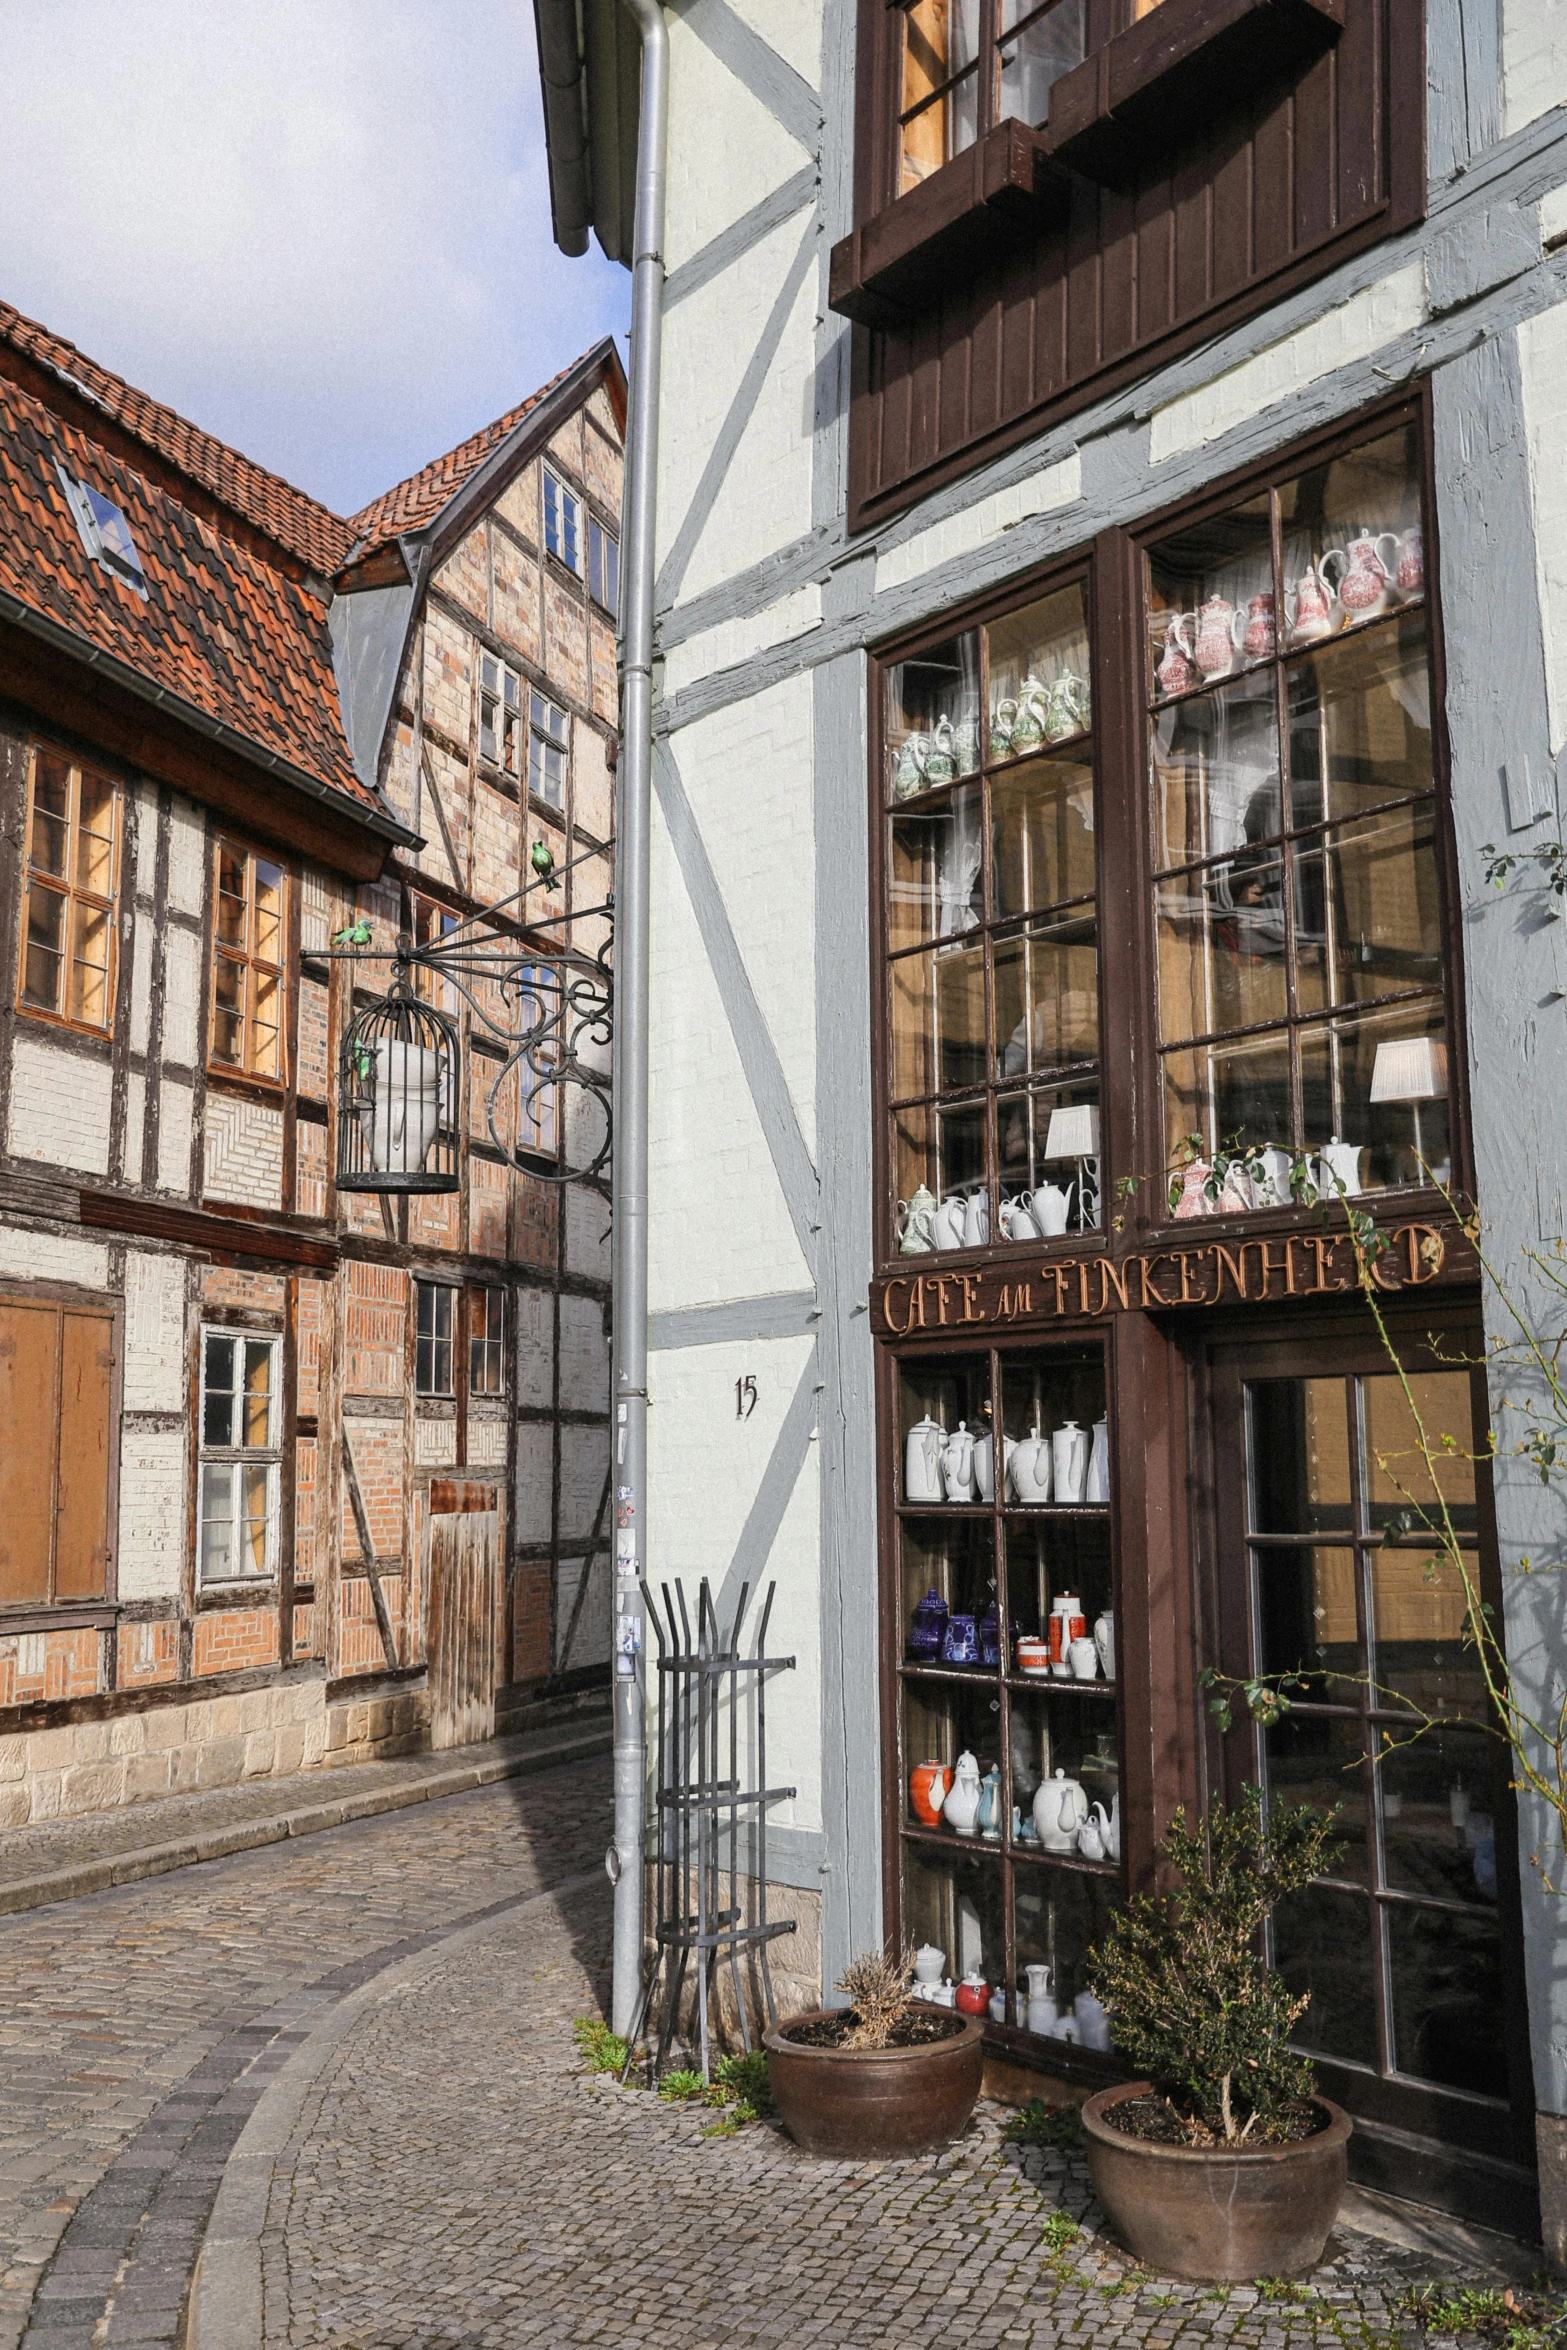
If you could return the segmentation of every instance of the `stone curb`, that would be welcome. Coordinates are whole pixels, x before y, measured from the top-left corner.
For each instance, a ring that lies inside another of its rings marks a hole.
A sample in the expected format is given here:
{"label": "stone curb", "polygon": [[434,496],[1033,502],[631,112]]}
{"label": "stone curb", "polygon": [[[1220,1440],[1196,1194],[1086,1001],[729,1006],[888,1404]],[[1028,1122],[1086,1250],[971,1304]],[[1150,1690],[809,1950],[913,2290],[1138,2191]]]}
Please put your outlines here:
{"label": "stone curb", "polygon": [[308,1835],[424,1802],[535,1773],[611,1751],[612,1731],[608,1721],[595,1730],[442,1770],[396,1785],[293,1808],[272,1816],[204,1830],[169,1843],[141,1848],[0,1884],[0,1918],[298,1836]]}
{"label": "stone curb", "polygon": [[443,1936],[412,1955],[395,1960],[336,2004],[313,2029],[260,2099],[227,2160],[192,2275],[183,2350],[257,2350],[263,2339],[263,2287],[261,2248],[276,2165],[292,2137],[304,2100],[322,2069],[369,2006],[422,1977],[462,1947],[540,1907],[558,1904],[605,1882],[601,1871],[593,1868],[508,1903],[504,1909]]}

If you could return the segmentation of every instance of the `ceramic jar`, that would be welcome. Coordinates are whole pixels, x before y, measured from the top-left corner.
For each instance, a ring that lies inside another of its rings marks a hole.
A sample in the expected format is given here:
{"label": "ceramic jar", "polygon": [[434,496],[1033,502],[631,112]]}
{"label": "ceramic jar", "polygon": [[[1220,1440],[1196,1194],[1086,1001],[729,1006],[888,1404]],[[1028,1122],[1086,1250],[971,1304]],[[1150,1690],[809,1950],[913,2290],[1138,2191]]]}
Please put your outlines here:
{"label": "ceramic jar", "polygon": [[945,1486],[942,1473],[942,1457],[946,1442],[946,1430],[928,1415],[909,1430],[905,1447],[905,1499],[911,1503],[939,1503],[945,1499]]}
{"label": "ceramic jar", "polygon": [[1070,1671],[1073,1678],[1081,1682],[1098,1678],[1099,1664],[1097,1648],[1093,1638],[1080,1636],[1071,1641],[1067,1652]]}
{"label": "ceramic jar", "polygon": [[1072,1671],[1069,1655],[1072,1644],[1083,1638],[1086,1632],[1086,1621],[1078,1597],[1073,1594],[1059,1594],[1053,1602],[1048,1624],[1050,1670],[1057,1677],[1069,1677]]}
{"label": "ceramic jar", "polygon": [[971,1613],[954,1612],[949,1615],[941,1646],[941,1662],[948,1665],[969,1666],[979,1664],[979,1650],[976,1620]]}
{"label": "ceramic jar", "polygon": [[1088,1435],[1075,1421],[1069,1420],[1052,1435],[1052,1484],[1057,1504],[1077,1504],[1083,1500],[1089,1462],[1090,1442]]}
{"label": "ceramic jar", "polygon": [[1052,1993],[1052,1970],[1046,1963],[1025,1966],[1024,1973],[1027,1989],[1026,2016],[1027,2029],[1037,2033],[1050,2033],[1058,2020],[1058,2013]]}
{"label": "ceramic jar", "polygon": [[910,1798],[915,1817],[923,1826],[934,1827],[940,1824],[945,1799],[951,1785],[951,1774],[947,1766],[935,1761],[927,1761],[916,1766],[910,1775]]}
{"label": "ceramic jar", "polygon": [[1234,634],[1235,610],[1233,604],[1223,597],[1213,597],[1203,603],[1199,610],[1195,652],[1196,665],[1204,680],[1210,682],[1227,676],[1233,667],[1236,647]]}
{"label": "ceramic jar", "polygon": [[947,1791],[942,1808],[942,1817],[960,1835],[971,1836],[976,1833],[982,1794],[981,1781],[976,1759],[972,1752],[964,1751],[958,1758],[951,1785]]}
{"label": "ceramic jar", "polygon": [[1089,2048],[1108,2051],[1111,2043],[1109,2015],[1102,2003],[1090,1992],[1085,1990],[1077,1995],[1073,2003],[1073,2012],[1078,2028],[1079,2044]]}
{"label": "ceramic jar", "polygon": [[934,1664],[939,1660],[949,1614],[948,1604],[933,1587],[916,1605],[908,1634],[907,1649],[910,1660],[917,1663]]}
{"label": "ceramic jar", "polygon": [[933,1945],[923,1945],[916,1951],[913,1962],[914,1981],[926,1985],[939,1984],[944,1977],[946,1965],[945,1951]]}
{"label": "ceramic jar", "polygon": [[1019,1672],[1028,1677],[1044,1678],[1050,1674],[1049,1640],[1028,1634],[1019,1638],[1016,1644],[1016,1659]]}
{"label": "ceramic jar", "polygon": [[1321,1147],[1319,1158],[1322,1174],[1318,1189],[1328,1197],[1357,1195],[1361,1191],[1360,1170],[1362,1146],[1335,1140]]}
{"label": "ceramic jar", "polygon": [[987,2015],[991,1996],[990,1985],[977,1975],[968,1975],[957,1986],[955,2004],[959,2011],[970,2016],[983,2017]]}
{"label": "ceramic jar", "polygon": [[1000,1662],[999,1650],[1000,1644],[999,1622],[996,1604],[993,1598],[978,1622],[977,1631],[979,1661],[983,1667],[995,1668]]}

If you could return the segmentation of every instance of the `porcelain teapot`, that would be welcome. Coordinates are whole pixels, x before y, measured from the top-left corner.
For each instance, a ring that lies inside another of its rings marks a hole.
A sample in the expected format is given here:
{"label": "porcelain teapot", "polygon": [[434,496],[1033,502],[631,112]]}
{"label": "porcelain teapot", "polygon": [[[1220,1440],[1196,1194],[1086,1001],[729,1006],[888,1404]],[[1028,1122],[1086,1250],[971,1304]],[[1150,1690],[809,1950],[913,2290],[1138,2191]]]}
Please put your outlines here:
{"label": "porcelain teapot", "polygon": [[926,788],[926,766],[930,751],[930,738],[923,733],[913,732],[907,736],[897,750],[894,763],[893,782],[894,797],[901,798],[917,795]]}
{"label": "porcelain teapot", "polygon": [[976,1758],[972,1752],[966,1751],[959,1755],[954,1771],[953,1780],[943,1803],[943,1818],[960,1835],[973,1836],[976,1831],[982,1798],[982,1784]]}
{"label": "porcelain teapot", "polygon": [[1090,690],[1087,682],[1073,671],[1064,670],[1053,683],[1049,691],[1045,722],[1046,742],[1056,743],[1086,730],[1090,723]]}
{"label": "porcelain teapot", "polygon": [[[1077,1850],[1082,1857],[1093,1862],[1102,1862],[1107,1854],[1099,1819],[1090,1814],[1077,1830]],[[1093,1811],[1102,1817],[1102,1807],[1096,1804]]]}
{"label": "porcelain teapot", "polygon": [[935,1221],[938,1203],[925,1185],[920,1184],[908,1202],[898,1202],[897,1213],[898,1243],[900,1254],[928,1253],[935,1248]]}
{"label": "porcelain teapot", "polygon": [[1113,1861],[1119,1861],[1121,1854],[1121,1834],[1119,1816],[1119,1794],[1113,1797],[1109,1819],[1105,1834],[1106,1849],[1107,1857]]}
{"label": "porcelain teapot", "polygon": [[1298,645],[1318,641],[1333,633],[1343,612],[1315,567],[1308,567],[1296,586],[1285,590],[1285,613],[1289,642]]}
{"label": "porcelain teapot", "polygon": [[1093,1422],[1093,1438],[1083,1497],[1088,1504],[1106,1504],[1109,1499],[1108,1418],[1103,1417]]}
{"label": "porcelain teapot", "polygon": [[1227,676],[1233,668],[1236,649],[1235,625],[1236,619],[1235,607],[1227,598],[1215,596],[1202,603],[1197,618],[1195,660],[1202,677],[1209,682]]}
{"label": "porcelain teapot", "polygon": [[924,772],[924,782],[928,788],[954,781],[957,770],[955,729],[950,719],[942,716],[933,729]]}
{"label": "porcelain teapot", "polygon": [[1080,2044],[1088,2048],[1107,2051],[1111,2043],[1111,2032],[1108,2011],[1090,1991],[1079,1992],[1073,2003],[1074,2016],[1077,2023]]}
{"label": "porcelain teapot", "polygon": [[999,1211],[999,1221],[1004,1239],[1014,1243],[1035,1241],[1041,1236],[1031,1213],[1029,1195],[1025,1193],[1012,1198],[1002,1199]]}
{"label": "porcelain teapot", "polygon": [[1041,1435],[1037,1421],[1027,1436],[1016,1443],[1011,1460],[1012,1491],[1019,1502],[1025,1504],[1040,1504],[1050,1500],[1052,1459],[1051,1439]]}
{"label": "porcelain teapot", "polygon": [[966,1246],[964,1238],[966,1203],[962,1195],[949,1195],[936,1209],[933,1220],[933,1236],[936,1248],[940,1250],[953,1250]]}
{"label": "porcelain teapot", "polygon": [[1361,1191],[1360,1172],[1362,1147],[1335,1139],[1320,1148],[1318,1156],[1324,1173],[1318,1189],[1330,1197],[1339,1195],[1354,1196]]}
{"label": "porcelain teapot", "polygon": [[1066,1233],[1074,1187],[1044,1183],[1034,1192],[1027,1205],[1041,1237],[1054,1237]]}
{"label": "porcelain teapot", "polygon": [[978,1498],[974,1474],[975,1437],[967,1430],[966,1422],[960,1422],[958,1430],[949,1438],[941,1457],[946,1499],[950,1502],[970,1502]]}
{"label": "porcelain teapot", "polygon": [[[974,1477],[980,1501],[988,1503],[994,1500],[994,1437],[988,1431],[975,1446],[973,1461]],[[1012,1460],[1016,1447],[1013,1439],[1003,1437],[1003,1499],[1009,1498],[1012,1491]]]}
{"label": "porcelain teapot", "polygon": [[1014,755],[1039,749],[1045,740],[1049,717],[1050,693],[1042,680],[1030,675],[1024,681],[1011,734],[1011,747]]}
{"label": "porcelain teapot", "polygon": [[1056,1501],[1062,1504],[1075,1504],[1082,1501],[1087,1478],[1090,1450],[1089,1435],[1075,1421],[1069,1420],[1053,1433],[1051,1441],[1053,1459],[1052,1478]]}
{"label": "porcelain teapot", "polygon": [[1087,1802],[1080,1784],[1058,1768],[1052,1777],[1042,1781],[1035,1792],[1032,1809],[1036,1833],[1042,1849],[1057,1852],[1072,1852],[1078,1830],[1087,1816]]}
{"label": "porcelain teapot", "polygon": [[946,1497],[942,1473],[942,1463],[947,1431],[928,1415],[908,1431],[905,1452],[905,1499],[911,1503],[941,1503]]}

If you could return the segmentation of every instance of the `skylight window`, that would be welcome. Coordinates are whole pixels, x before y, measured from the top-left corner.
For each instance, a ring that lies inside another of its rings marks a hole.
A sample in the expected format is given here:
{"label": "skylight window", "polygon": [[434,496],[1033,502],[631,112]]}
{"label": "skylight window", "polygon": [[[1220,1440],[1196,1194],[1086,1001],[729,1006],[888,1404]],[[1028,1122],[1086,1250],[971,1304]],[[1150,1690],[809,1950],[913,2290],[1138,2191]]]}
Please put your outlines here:
{"label": "skylight window", "polygon": [[90,558],[145,598],[147,593],[142,563],[126,518],[120,508],[85,481],[75,478],[57,461],[56,469],[84,548]]}

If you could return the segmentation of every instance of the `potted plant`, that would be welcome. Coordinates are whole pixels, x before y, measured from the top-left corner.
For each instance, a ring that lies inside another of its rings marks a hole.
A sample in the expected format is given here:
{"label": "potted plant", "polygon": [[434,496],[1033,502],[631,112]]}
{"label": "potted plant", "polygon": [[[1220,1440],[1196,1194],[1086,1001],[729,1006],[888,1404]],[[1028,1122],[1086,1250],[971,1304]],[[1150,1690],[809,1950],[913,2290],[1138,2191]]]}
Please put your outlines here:
{"label": "potted plant", "polygon": [[1181,1881],[1175,1893],[1138,1897],[1119,1913],[1088,1964],[1091,1987],[1112,2013],[1113,2045],[1141,2078],[1090,2097],[1082,2109],[1092,2183],[1100,2202],[1133,2255],[1154,2270],[1194,2281],[1229,2282],[1302,2273],[1319,2262],[1345,2186],[1349,2118],[1314,2090],[1311,2064],[1288,2046],[1288,2035],[1306,2006],[1262,1955],[1261,1930],[1277,1902],[1318,1876],[1335,1856],[1334,1814],[1264,1802],[1258,1789],[1247,1788],[1238,1807],[1212,1809],[1203,1835],[1178,1811],[1159,1849]]}
{"label": "potted plant", "polygon": [[980,2022],[951,2009],[926,2005],[911,1998],[912,1953],[894,1959],[873,1953],[854,1959],[836,1985],[850,2003],[847,2009],[819,2010],[793,2019],[763,2035],[772,2092],[784,2124],[798,2143],[812,2153],[847,2159],[896,2158],[931,2151],[948,2144],[966,2125],[979,2094],[984,2063]]}

